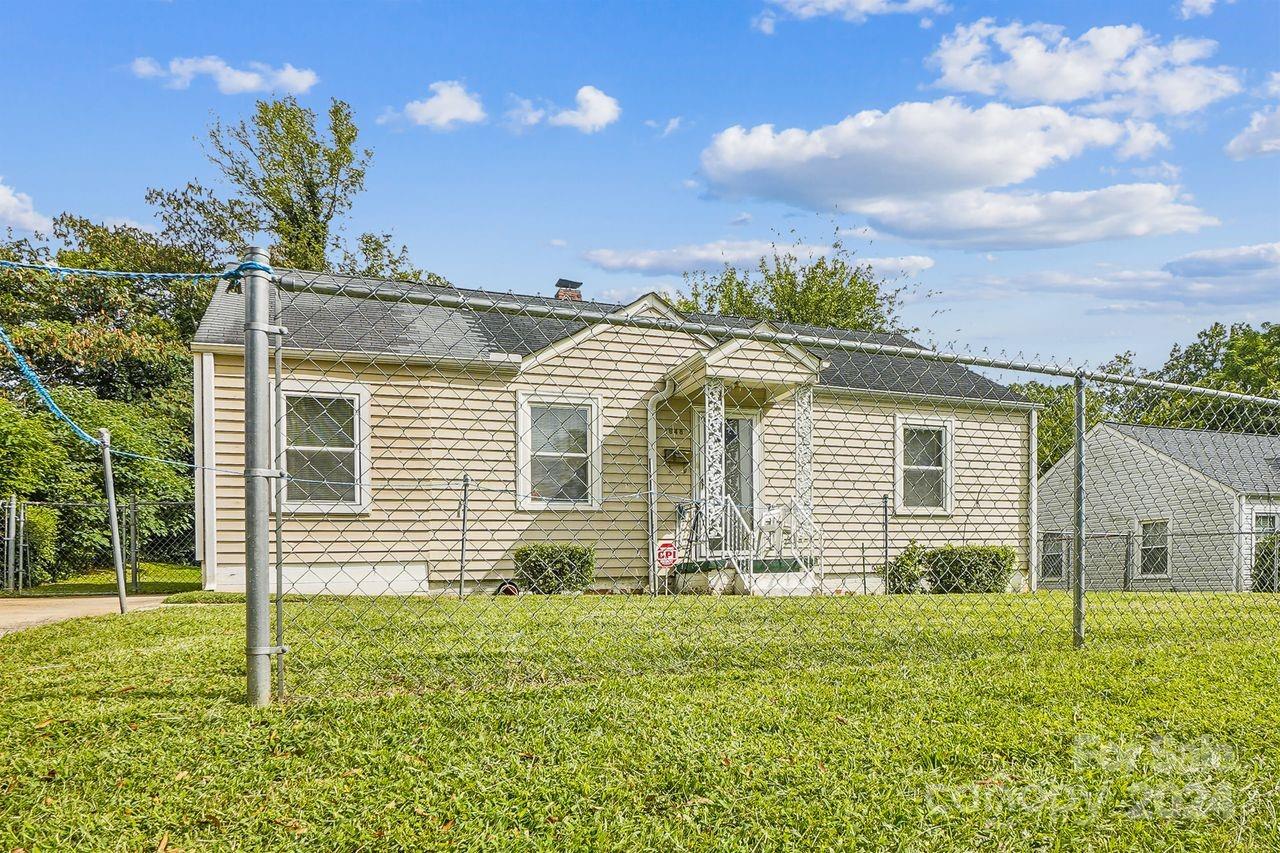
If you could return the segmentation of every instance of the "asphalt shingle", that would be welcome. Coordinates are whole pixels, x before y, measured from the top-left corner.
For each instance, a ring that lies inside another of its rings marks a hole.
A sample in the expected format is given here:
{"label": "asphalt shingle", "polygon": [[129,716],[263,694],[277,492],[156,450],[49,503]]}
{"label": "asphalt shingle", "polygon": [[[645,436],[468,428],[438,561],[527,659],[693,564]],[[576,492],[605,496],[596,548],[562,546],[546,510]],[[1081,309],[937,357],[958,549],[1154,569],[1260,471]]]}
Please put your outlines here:
{"label": "asphalt shingle", "polygon": [[1280,436],[1144,426],[1109,422],[1110,427],[1240,492],[1248,494],[1280,494]]}

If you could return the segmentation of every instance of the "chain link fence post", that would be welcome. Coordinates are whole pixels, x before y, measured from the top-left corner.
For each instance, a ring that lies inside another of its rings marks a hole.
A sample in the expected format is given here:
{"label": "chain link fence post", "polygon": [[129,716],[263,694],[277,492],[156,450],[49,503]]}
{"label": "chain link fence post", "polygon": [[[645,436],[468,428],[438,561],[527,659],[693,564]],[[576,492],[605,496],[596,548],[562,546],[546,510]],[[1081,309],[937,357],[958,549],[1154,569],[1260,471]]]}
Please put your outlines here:
{"label": "chain link fence post", "polygon": [[245,410],[245,554],[247,701],[252,706],[264,706],[269,703],[271,686],[270,661],[269,569],[270,553],[270,480],[275,473],[272,469],[269,363],[270,306],[268,274],[264,271],[268,258],[262,249],[251,246],[246,258],[247,273],[241,277],[245,307],[245,349],[244,366]]}
{"label": "chain link fence post", "polygon": [[118,510],[115,492],[110,443],[110,432],[105,428],[100,430],[100,442],[102,451],[104,472],[104,486],[107,503],[107,510],[113,560],[115,570],[120,611],[122,614],[127,612],[127,597],[124,567],[124,558],[121,539]]}
{"label": "chain link fence post", "polygon": [[1075,447],[1074,500],[1074,548],[1076,559],[1073,566],[1072,601],[1072,625],[1073,647],[1083,647],[1085,635],[1085,602],[1084,587],[1085,565],[1085,522],[1086,454],[1085,443],[1086,421],[1086,387],[1083,373],[1077,373],[1074,382],[1074,413],[1075,417],[1074,438]]}
{"label": "chain link fence post", "polygon": [[131,496],[129,502],[129,537],[131,580],[133,593],[138,594],[140,589],[139,541],[138,522],[138,506],[136,496]]}
{"label": "chain link fence post", "polygon": [[7,591],[14,591],[14,580],[17,496],[14,494],[9,497],[6,508],[6,538],[5,561],[5,587]]}

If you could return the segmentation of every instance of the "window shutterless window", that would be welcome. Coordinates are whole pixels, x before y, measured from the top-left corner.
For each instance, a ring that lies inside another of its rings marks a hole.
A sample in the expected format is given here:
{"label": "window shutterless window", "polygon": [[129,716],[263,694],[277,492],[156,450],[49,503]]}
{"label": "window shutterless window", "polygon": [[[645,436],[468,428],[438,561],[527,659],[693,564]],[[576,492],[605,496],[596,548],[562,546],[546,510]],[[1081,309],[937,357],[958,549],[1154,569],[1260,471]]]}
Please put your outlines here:
{"label": "window shutterless window", "polygon": [[1139,574],[1143,576],[1160,576],[1169,574],[1170,552],[1170,536],[1169,521],[1165,520],[1140,521]]}
{"label": "window shutterless window", "polygon": [[282,394],[284,408],[278,434],[283,446],[283,463],[287,476],[284,486],[284,509],[296,512],[362,511],[368,507],[368,460],[367,394],[359,387],[295,380],[284,383]]}
{"label": "window shutterless window", "polygon": [[897,425],[897,443],[896,478],[897,508],[898,513],[946,514],[952,509],[951,480],[951,421],[899,418]]}
{"label": "window shutterless window", "polygon": [[520,453],[518,477],[518,495],[524,508],[569,507],[598,508],[601,496],[600,475],[600,439],[598,405],[593,399],[570,397],[563,398],[522,396],[519,402],[517,424]]}
{"label": "window shutterless window", "polygon": [[1065,576],[1069,558],[1069,538],[1067,534],[1052,532],[1045,532],[1042,537],[1041,560],[1041,579],[1060,579]]}

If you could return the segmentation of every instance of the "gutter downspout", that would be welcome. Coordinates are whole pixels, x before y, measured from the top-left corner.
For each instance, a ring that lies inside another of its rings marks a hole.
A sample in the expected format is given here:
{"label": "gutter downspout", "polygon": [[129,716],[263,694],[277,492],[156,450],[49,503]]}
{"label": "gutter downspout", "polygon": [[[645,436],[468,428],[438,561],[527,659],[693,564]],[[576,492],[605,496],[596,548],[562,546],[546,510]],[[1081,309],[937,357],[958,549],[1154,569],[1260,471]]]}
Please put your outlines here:
{"label": "gutter downspout", "polygon": [[648,521],[648,571],[649,593],[656,596],[658,583],[657,548],[658,517],[657,500],[657,434],[656,411],[658,406],[674,394],[676,386],[674,379],[667,378],[662,391],[650,397],[646,404],[647,426],[647,470],[648,480],[647,487]]}

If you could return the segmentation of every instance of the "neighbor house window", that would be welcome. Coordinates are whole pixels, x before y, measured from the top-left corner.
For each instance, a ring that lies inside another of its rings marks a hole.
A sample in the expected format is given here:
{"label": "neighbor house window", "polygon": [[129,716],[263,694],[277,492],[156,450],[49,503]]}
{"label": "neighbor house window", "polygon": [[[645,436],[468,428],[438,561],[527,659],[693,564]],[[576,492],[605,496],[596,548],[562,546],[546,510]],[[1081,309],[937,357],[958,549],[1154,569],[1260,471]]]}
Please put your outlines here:
{"label": "neighbor house window", "polygon": [[522,396],[518,408],[518,429],[520,444],[519,497],[525,508],[562,507],[598,508],[601,493],[600,467],[599,407],[595,399],[576,397],[548,397]]}
{"label": "neighbor house window", "polygon": [[1270,513],[1257,513],[1254,517],[1254,537],[1255,541],[1262,538],[1276,533],[1280,526],[1277,521],[1280,521],[1280,514]]}
{"label": "neighbor house window", "polygon": [[896,490],[898,511],[906,513],[947,513],[951,511],[951,438],[952,426],[950,420],[899,418],[897,426],[898,449]]}
{"label": "neighbor house window", "polygon": [[1065,577],[1069,562],[1070,548],[1070,538],[1068,534],[1057,532],[1045,532],[1042,538],[1041,561],[1041,578],[1048,580],[1059,580]]}
{"label": "neighbor house window", "polygon": [[1164,576],[1169,574],[1170,558],[1170,528],[1168,519],[1140,521],[1139,574],[1143,576]]}
{"label": "neighbor house window", "polygon": [[365,508],[368,496],[367,410],[367,397],[363,390],[352,386],[292,381],[283,388],[284,413],[281,425],[281,437],[284,449],[284,468],[287,474],[284,490],[285,509],[295,511],[359,510]]}

